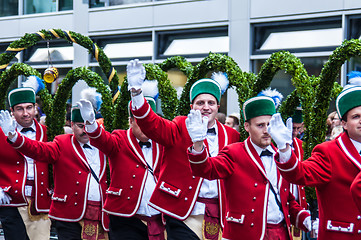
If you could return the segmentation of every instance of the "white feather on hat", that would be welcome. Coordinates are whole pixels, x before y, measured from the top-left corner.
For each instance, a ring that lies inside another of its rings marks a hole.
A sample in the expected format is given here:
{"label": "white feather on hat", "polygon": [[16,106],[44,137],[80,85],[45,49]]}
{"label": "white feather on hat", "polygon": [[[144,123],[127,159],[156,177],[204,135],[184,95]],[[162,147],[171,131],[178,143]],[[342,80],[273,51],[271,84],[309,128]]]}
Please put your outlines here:
{"label": "white feather on hat", "polygon": [[33,88],[36,94],[41,90],[45,88],[45,86],[43,82],[43,80],[36,76],[34,75],[32,75],[28,77],[26,81],[22,83],[22,86],[24,87],[28,87]]}
{"label": "white feather on hat", "polygon": [[344,90],[345,89],[356,86],[361,86],[361,72],[359,71],[352,71],[347,75],[349,78],[349,82],[348,84],[344,86]]}
{"label": "white feather on hat", "polygon": [[80,95],[82,99],[85,99],[91,102],[94,110],[98,112],[101,107],[102,101],[101,94],[97,92],[95,88],[89,87],[90,88],[86,88],[81,91]]}
{"label": "white feather on hat", "polygon": [[267,88],[259,93],[258,96],[267,96],[272,98],[275,104],[275,108],[277,109],[280,105],[283,98],[283,95],[275,89]]}
{"label": "white feather on hat", "polygon": [[154,80],[145,80],[143,83],[142,87],[143,95],[146,96],[151,97],[155,100],[156,100],[159,94],[158,87],[158,81]]}
{"label": "white feather on hat", "polygon": [[227,74],[223,72],[213,72],[211,78],[212,79],[216,81],[220,85],[221,89],[221,94],[223,94],[227,89],[229,85],[229,82]]}

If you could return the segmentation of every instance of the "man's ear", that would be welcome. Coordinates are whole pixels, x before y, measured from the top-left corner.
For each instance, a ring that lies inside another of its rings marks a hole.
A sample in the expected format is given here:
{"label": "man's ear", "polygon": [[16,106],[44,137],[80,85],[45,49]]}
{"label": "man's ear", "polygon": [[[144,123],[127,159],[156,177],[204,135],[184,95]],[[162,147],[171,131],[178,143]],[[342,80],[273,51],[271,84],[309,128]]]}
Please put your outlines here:
{"label": "man's ear", "polygon": [[249,127],[250,123],[248,122],[244,122],[244,127],[247,132],[249,132]]}

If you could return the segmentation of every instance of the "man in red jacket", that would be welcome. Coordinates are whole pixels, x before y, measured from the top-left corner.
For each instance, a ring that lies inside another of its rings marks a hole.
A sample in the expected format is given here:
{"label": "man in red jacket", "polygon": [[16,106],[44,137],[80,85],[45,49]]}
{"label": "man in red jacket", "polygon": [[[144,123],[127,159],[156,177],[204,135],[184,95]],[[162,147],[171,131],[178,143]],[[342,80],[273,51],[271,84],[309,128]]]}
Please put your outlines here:
{"label": "man in red jacket", "polygon": [[19,134],[16,130],[15,125],[8,112],[1,111],[0,116],[0,126],[10,142],[12,142],[12,147],[22,153],[26,153],[30,157],[36,158],[38,162],[44,162],[53,164],[54,174],[54,191],[50,208],[49,217],[55,220],[55,226],[60,240],[77,239],[85,239],[100,240],[107,239],[107,234],[103,231],[108,229],[109,220],[107,215],[101,211],[105,198],[105,191],[107,187],[106,180],[106,160],[105,155],[96,148],[89,144],[89,139],[84,130],[84,122],[81,117],[79,108],[72,109],[71,124],[74,134],[64,134],[55,137],[53,142],[43,142],[32,140]]}
{"label": "man in red jacket", "polygon": [[[48,240],[50,236],[50,227],[51,223],[47,214],[49,211],[50,203],[48,165],[47,163],[35,162],[36,158],[33,158],[27,154],[22,154],[13,149],[7,141],[7,137],[0,130],[0,144],[2,148],[0,155],[0,192],[3,197],[0,206],[0,218],[6,239],[27,239],[40,240],[44,239]],[[8,98],[12,114],[15,120],[14,127],[20,134],[39,141],[47,141],[46,132],[46,127],[40,124],[34,119],[35,115],[35,91],[31,88],[26,87],[15,89],[9,92]]]}
{"label": "man in red jacket", "polygon": [[[141,87],[145,77],[145,69],[137,59],[129,63],[127,67],[128,88],[131,92],[132,99],[131,106],[132,112],[142,132],[151,139],[164,146],[164,156],[160,176],[150,201],[151,206],[165,214],[168,240],[179,239],[218,239],[221,221],[225,211],[219,203],[223,201],[225,196],[222,190],[221,182],[217,180],[210,181],[194,176],[190,170],[186,152],[187,147],[191,144],[191,139],[186,129],[185,122],[186,116],[180,116],[171,121],[164,119],[153,112],[143,96]],[[235,130],[224,125],[215,120],[219,107],[221,95],[220,85],[212,79],[200,79],[192,87],[190,93],[191,108],[200,110],[204,116],[209,116],[208,132],[206,137],[210,155],[215,155],[225,146],[233,142],[239,141],[239,133]]]}
{"label": "man in red jacket", "polygon": [[319,144],[313,150],[311,157],[301,162],[297,158],[286,143],[288,138],[293,135],[283,123],[279,115],[274,115],[269,126],[269,131],[272,137],[280,148],[284,151],[288,152],[288,157],[276,163],[283,177],[296,184],[315,187],[319,206],[319,232],[318,239],[323,240],[344,240],[359,239],[361,232],[361,215],[356,204],[353,202],[350,190],[351,185],[357,175],[361,169],[361,159],[360,155],[361,147],[361,86],[352,86],[343,90],[336,99],[336,108],[339,115],[342,119],[342,124],[345,131],[337,139]]}
{"label": "man in red jacket", "polygon": [[[289,183],[281,177],[273,160],[278,150],[271,145],[271,138],[267,131],[267,127],[272,115],[276,112],[274,102],[270,97],[258,96],[248,100],[243,104],[244,124],[245,129],[249,134],[249,138],[243,142],[229,145],[223,148],[217,156],[210,157],[206,151],[207,147],[204,143],[207,122],[207,118],[202,116],[198,110],[191,110],[186,121],[187,129],[194,145],[188,150],[188,155],[193,174],[209,179],[223,179],[227,196],[225,204],[227,210],[226,219],[223,235],[223,239],[243,239],[256,240],[260,239],[271,240],[275,239],[284,240],[293,239],[289,228],[291,223],[304,230],[310,230],[311,222],[309,213],[301,208],[290,191]],[[283,153],[279,152],[281,159]]]}
{"label": "man in red jacket", "polygon": [[[111,134],[103,129],[95,120],[94,112],[89,101],[81,99],[78,104],[80,108],[82,116],[86,123],[85,128],[90,139],[91,144],[97,147],[109,157],[110,175],[110,186],[106,192],[107,196],[104,207],[104,211],[109,214],[110,222],[110,230],[109,234],[111,239],[126,239],[141,240],[145,239],[154,240],[164,240],[164,227],[161,217],[160,212],[149,206],[149,200],[154,190],[159,175],[159,171],[163,155],[163,147],[150,139],[142,133],[134,118],[131,114],[129,119],[130,129],[126,130],[114,130]],[[154,99],[147,98],[154,110],[156,105]]]}

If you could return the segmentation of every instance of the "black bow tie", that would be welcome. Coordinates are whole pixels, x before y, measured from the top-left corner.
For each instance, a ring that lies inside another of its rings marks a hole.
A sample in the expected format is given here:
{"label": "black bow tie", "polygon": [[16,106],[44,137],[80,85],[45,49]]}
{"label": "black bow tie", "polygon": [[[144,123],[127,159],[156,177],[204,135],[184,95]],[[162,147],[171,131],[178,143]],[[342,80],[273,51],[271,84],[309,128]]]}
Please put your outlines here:
{"label": "black bow tie", "polygon": [[27,128],[23,128],[20,132],[24,133],[29,131],[34,132],[36,131],[34,129],[30,127],[25,127]]}
{"label": "black bow tie", "polygon": [[211,134],[215,135],[216,133],[216,132],[215,128],[210,128],[207,130],[207,134]]}
{"label": "black bow tie", "polygon": [[150,148],[151,147],[151,143],[149,142],[141,142],[140,140],[139,144],[141,148],[145,147],[146,148]]}
{"label": "black bow tie", "polygon": [[273,153],[267,149],[266,149],[262,151],[260,155],[260,157],[265,156],[273,156]]}
{"label": "black bow tie", "polygon": [[85,150],[87,148],[92,149],[92,147],[87,144],[84,144],[83,147]]}

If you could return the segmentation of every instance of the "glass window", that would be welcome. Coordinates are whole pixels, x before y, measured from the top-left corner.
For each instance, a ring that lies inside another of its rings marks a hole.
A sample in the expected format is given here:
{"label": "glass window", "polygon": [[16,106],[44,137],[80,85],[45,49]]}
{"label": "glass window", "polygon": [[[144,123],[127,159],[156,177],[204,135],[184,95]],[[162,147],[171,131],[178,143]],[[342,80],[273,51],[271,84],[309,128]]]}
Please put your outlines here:
{"label": "glass window", "polygon": [[195,29],[172,31],[157,32],[158,43],[158,47],[157,58],[167,58],[171,56],[176,56],[178,55],[188,57],[203,57],[207,56],[210,52],[219,53],[223,53],[228,54],[229,50],[229,46],[228,27],[227,26],[223,27]]}
{"label": "glass window", "polygon": [[126,4],[130,4],[144,2],[152,2],[152,0],[109,0],[109,6],[119,5]]}
{"label": "glass window", "polygon": [[207,54],[210,52],[229,52],[229,36],[223,36],[221,37],[217,37],[185,39],[176,39],[171,42],[169,46],[164,52],[164,56],[186,55],[195,54]]}
{"label": "glass window", "polygon": [[153,55],[153,46],[152,41],[148,41],[144,42],[139,42],[117,43],[110,43],[105,45],[104,50],[105,54],[110,58],[114,59],[115,58],[120,58],[141,57],[149,57]]}
{"label": "glass window", "polygon": [[[49,63],[71,63],[74,58],[74,53],[73,46],[66,42],[62,40],[55,40],[50,42],[49,43],[49,49],[47,46],[47,42],[43,41],[36,45],[28,48],[29,49],[24,50],[24,62],[28,64],[34,63],[39,64],[43,64],[45,65]],[[50,58],[48,57],[50,53]]]}
{"label": "glass window", "polygon": [[18,1],[20,0],[0,0],[0,17],[9,16],[18,15]]}
{"label": "glass window", "polygon": [[56,11],[56,7],[57,1],[55,0],[45,0],[47,1],[39,0],[24,0],[24,14],[44,13],[47,12],[54,12]]}
{"label": "glass window", "polygon": [[260,50],[292,49],[305,48],[319,47],[336,46],[341,45],[343,40],[342,33],[342,28],[335,28],[331,29],[311,30],[298,31],[278,32],[271,33],[263,44],[260,48]]}
{"label": "glass window", "polygon": [[73,10],[73,0],[59,0],[59,11],[72,10]]}
{"label": "glass window", "polygon": [[252,40],[252,54],[266,54],[281,50],[288,50],[292,52],[332,51],[343,42],[342,22],[340,17],[331,17],[329,18],[307,19],[306,20],[277,22],[259,23],[254,24],[251,26]]}
{"label": "glass window", "polygon": [[[52,47],[48,49],[49,48],[40,48],[36,49],[34,53],[29,59],[30,62],[44,62],[51,61],[57,62],[58,61],[72,61],[74,58],[74,53],[72,45],[67,47]],[[49,56],[50,54],[50,58],[49,60]]]}
{"label": "glass window", "polygon": [[105,5],[105,0],[89,0],[89,8],[104,7]]}
{"label": "glass window", "polygon": [[[99,37],[94,38],[93,41],[96,42],[99,47],[103,48],[105,54],[113,61],[125,61],[137,58],[144,60],[150,60],[153,55],[153,50],[152,33],[148,32],[147,33],[143,33],[127,35],[119,35]],[[92,62],[96,62],[96,60],[93,56],[91,59]]]}

